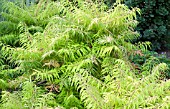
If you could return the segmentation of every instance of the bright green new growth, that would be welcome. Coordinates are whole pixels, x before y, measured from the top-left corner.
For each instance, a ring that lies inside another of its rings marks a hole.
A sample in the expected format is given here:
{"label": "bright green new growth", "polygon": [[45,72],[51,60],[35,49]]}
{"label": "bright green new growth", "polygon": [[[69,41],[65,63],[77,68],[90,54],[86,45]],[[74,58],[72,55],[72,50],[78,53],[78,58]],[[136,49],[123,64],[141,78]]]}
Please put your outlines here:
{"label": "bright green new growth", "polygon": [[[20,75],[12,79],[7,85],[6,78],[0,79],[0,83],[3,83],[0,88],[19,88],[18,91],[10,93],[6,91],[3,92],[2,101],[0,105],[1,109],[22,108],[47,108],[54,107],[70,109],[81,109],[85,108],[90,109],[114,109],[123,108],[127,109],[150,108],[160,108],[165,109],[170,107],[170,81],[161,80],[159,77],[167,68],[166,64],[157,62],[153,64],[154,57],[150,57],[139,71],[135,69],[129,59],[129,55],[136,55],[137,51],[141,50],[141,53],[147,50],[148,43],[141,43],[134,45],[129,42],[138,37],[138,33],[134,32],[133,28],[137,25],[136,16],[136,12],[139,12],[139,9],[135,8],[131,10],[125,5],[118,2],[114,5],[113,9],[108,9],[106,5],[101,2],[94,3],[90,1],[86,2],[81,0],[76,2],[71,3],[67,1],[53,2],[47,0],[44,2],[42,0],[36,5],[28,8],[20,8],[10,2],[10,10],[7,3],[5,6],[9,13],[2,13],[10,21],[17,24],[19,33],[18,37],[21,47],[16,47],[8,46],[5,42],[5,37],[14,37],[11,35],[1,37],[2,52],[4,56],[8,57],[11,63],[15,63],[14,68],[10,68],[12,75]],[[55,94],[47,93],[44,86],[39,87],[36,82],[46,80],[56,92]],[[1,72],[2,77],[7,74],[4,67]],[[135,75],[137,73],[142,73],[140,78]],[[20,15],[16,21],[15,17],[19,15]],[[35,30],[34,32],[30,31],[31,29]]]}

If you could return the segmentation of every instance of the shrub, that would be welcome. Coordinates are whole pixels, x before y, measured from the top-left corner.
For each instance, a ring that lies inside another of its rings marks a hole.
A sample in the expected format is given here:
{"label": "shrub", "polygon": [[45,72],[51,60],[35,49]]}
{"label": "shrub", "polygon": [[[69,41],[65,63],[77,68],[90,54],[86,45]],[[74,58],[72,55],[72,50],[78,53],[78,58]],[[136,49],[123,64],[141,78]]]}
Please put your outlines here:
{"label": "shrub", "polygon": [[[148,43],[141,43],[131,44],[130,41],[135,39],[140,35],[132,29],[135,28],[137,24],[136,17],[136,12],[140,12],[138,8],[129,9],[126,5],[120,3],[118,0],[113,9],[110,9],[102,2],[76,1],[76,5],[67,1],[45,2],[43,0],[39,3],[53,3],[58,5],[57,9],[61,7],[66,7],[61,9],[59,13],[55,13],[47,23],[42,32],[37,31],[33,34],[30,33],[28,24],[24,22],[18,24],[22,31],[18,36],[22,45],[19,47],[14,47],[7,45],[2,42],[0,43],[3,45],[1,50],[10,60],[16,64],[14,69],[19,72],[21,72],[21,74],[11,80],[3,78],[6,81],[8,81],[7,88],[14,87],[14,89],[18,88],[18,90],[9,93],[7,90],[3,91],[0,107],[3,108],[20,108],[18,107],[27,108],[48,108],[52,107],[57,108],[64,108],[68,109],[73,108],[102,109],[125,108],[129,109],[136,108],[170,108],[169,101],[170,101],[169,94],[170,81],[160,78],[160,75],[165,72],[168,68],[166,64],[157,62],[157,58],[153,57],[148,58],[143,64],[139,71],[129,59],[129,56],[142,55],[147,51]],[[44,17],[48,13],[44,12],[39,17]],[[135,73],[139,73],[144,74],[139,77]],[[6,73],[2,73],[4,76]]]}
{"label": "shrub", "polygon": [[[156,50],[165,49],[170,47],[170,40],[169,42],[170,36],[170,28],[169,24],[170,20],[170,1],[166,0],[128,0],[124,0],[124,3],[130,7],[137,7],[141,9],[141,15],[137,14],[139,23],[136,29],[140,34],[140,37],[136,40],[134,40],[134,42],[143,41],[148,41],[152,42],[152,50]],[[115,0],[106,0],[106,2],[110,7],[114,2],[115,4]]]}
{"label": "shrub", "polygon": [[127,4],[128,6],[137,7],[141,9],[141,16],[138,17],[138,21],[140,22],[138,26],[137,25],[137,30],[140,32],[141,36],[142,37],[138,39],[141,41],[148,41],[152,42],[152,46],[154,50],[157,49],[162,49],[169,48],[170,45],[169,44],[170,31],[169,24],[170,18],[169,20],[170,12],[170,1],[166,0],[157,0],[159,1],[153,0],[148,0],[150,1],[144,0],[126,0],[128,1]]}

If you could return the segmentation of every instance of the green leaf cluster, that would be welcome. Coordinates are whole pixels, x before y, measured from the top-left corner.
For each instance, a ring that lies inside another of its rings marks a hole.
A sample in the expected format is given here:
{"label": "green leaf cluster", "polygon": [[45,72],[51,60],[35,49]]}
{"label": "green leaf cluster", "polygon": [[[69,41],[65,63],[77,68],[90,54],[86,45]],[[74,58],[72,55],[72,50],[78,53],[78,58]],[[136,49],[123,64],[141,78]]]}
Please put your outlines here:
{"label": "green leaf cluster", "polygon": [[7,22],[14,22],[17,26],[17,31],[15,30],[9,34],[5,35],[0,39],[1,54],[0,63],[1,67],[0,74],[0,81],[2,93],[0,108],[5,109],[27,109],[31,109],[35,108],[40,109],[48,109],[52,108],[63,109],[104,109],[123,108],[127,109],[140,108],[170,108],[170,98],[170,81],[164,77],[161,77],[162,73],[165,73],[168,67],[165,63],[160,63],[157,58],[150,56],[146,60],[145,62],[141,63],[141,67],[136,67],[136,64],[131,62],[137,54],[138,55],[142,56],[150,45],[149,42],[132,44],[130,42],[140,36],[134,29],[138,23],[136,13],[141,13],[138,8],[129,9],[126,5],[121,4],[119,0],[114,4],[113,8],[108,8],[103,2],[99,1],[95,2],[91,1],[83,1],[81,0],[72,2],[65,0],[53,2],[49,0],[41,0],[38,4],[31,7],[26,7],[22,8],[18,5],[11,3],[7,3],[4,8],[7,11],[2,15],[6,16]]}

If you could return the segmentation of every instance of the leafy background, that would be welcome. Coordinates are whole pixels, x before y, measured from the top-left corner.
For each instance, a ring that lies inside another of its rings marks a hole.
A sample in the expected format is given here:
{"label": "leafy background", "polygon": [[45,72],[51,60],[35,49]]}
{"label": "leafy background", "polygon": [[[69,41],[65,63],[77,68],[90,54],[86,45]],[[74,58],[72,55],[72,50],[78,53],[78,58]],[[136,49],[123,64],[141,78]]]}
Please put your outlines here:
{"label": "leafy background", "polygon": [[[164,50],[169,49],[170,45],[169,46],[170,36],[170,16],[170,1],[168,0],[125,0],[124,3],[130,7],[137,7],[141,9],[141,15],[138,15],[138,19],[139,23],[136,29],[140,34],[140,37],[136,40],[133,42],[144,41],[148,41],[152,42],[152,50]],[[115,3],[115,0],[107,0],[107,4],[109,5]]]}

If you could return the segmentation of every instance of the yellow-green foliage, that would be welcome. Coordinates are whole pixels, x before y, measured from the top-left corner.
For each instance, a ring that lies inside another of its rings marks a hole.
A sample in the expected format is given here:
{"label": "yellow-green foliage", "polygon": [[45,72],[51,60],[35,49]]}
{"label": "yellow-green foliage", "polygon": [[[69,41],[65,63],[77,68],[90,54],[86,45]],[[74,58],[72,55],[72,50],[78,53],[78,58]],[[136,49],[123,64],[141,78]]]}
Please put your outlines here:
{"label": "yellow-green foliage", "polygon": [[[144,66],[137,71],[129,59],[128,56],[137,54],[137,51],[143,52],[147,50],[148,43],[141,43],[134,45],[129,42],[139,36],[133,29],[137,25],[136,16],[136,12],[140,12],[136,7],[131,10],[126,6],[118,1],[111,10],[102,2],[82,1],[80,0],[76,2],[63,1],[57,2],[45,2],[41,1],[36,7],[37,7],[35,14],[36,15],[40,13],[37,18],[33,20],[35,24],[40,20],[48,18],[47,14],[50,12],[52,13],[48,16],[52,16],[42,32],[37,32],[31,35],[28,29],[27,20],[18,24],[22,31],[19,36],[22,46],[13,48],[9,46],[3,46],[2,51],[8,54],[13,61],[19,66],[16,67],[23,72],[23,75],[17,78],[23,78],[24,84],[20,83],[19,84],[18,88],[22,87],[20,91],[8,94],[11,96],[6,96],[7,92],[3,95],[1,107],[4,108],[10,108],[15,106],[20,106],[23,108],[48,108],[46,107],[64,108],[68,109],[72,108],[76,109],[77,108],[81,109],[85,108],[90,109],[133,109],[146,108],[150,109],[157,108],[166,109],[170,108],[170,81],[160,78],[161,73],[168,69],[166,64],[153,61],[156,58],[152,57],[143,65]],[[40,91],[39,87],[34,84],[38,81],[42,81],[46,80],[56,91],[55,95],[49,95],[42,92],[44,86]],[[45,5],[49,6],[53,3],[56,4],[56,10],[61,10],[56,14],[51,7],[46,7],[46,11],[43,11]],[[139,73],[144,74],[139,78],[134,74]],[[21,102],[17,105],[17,101],[14,100],[18,97]],[[16,80],[9,81],[9,86],[15,81]],[[45,102],[50,100],[54,103]],[[42,100],[39,96],[43,96]],[[28,13],[28,10],[23,12]]]}

